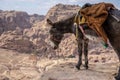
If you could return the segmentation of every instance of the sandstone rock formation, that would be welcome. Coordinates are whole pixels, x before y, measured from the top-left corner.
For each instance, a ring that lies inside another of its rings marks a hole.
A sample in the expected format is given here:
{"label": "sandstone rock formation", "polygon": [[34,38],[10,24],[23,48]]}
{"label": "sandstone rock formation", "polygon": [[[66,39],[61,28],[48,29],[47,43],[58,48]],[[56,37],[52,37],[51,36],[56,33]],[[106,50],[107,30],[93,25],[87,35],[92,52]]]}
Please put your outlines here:
{"label": "sandstone rock formation", "polygon": [[[67,56],[71,54],[77,54],[77,44],[75,36],[72,34],[65,34],[63,39],[59,46],[59,48],[55,51],[50,47],[49,42],[49,33],[50,25],[49,27],[46,23],[46,19],[48,18],[52,20],[53,22],[62,20],[63,19],[67,18],[77,13],[80,8],[78,5],[69,5],[57,4],[50,9],[46,15],[46,16],[39,15],[35,14],[33,15],[29,15],[25,12],[11,11],[0,11],[0,31],[1,34],[0,39],[0,47],[2,48],[15,50],[21,52],[34,53],[40,55],[38,56],[43,56],[50,57],[50,58],[54,56],[54,57],[59,56]],[[90,42],[89,46],[89,50],[90,50],[96,47],[101,48],[103,47],[99,45],[101,44],[96,43],[95,45],[90,45],[94,42]],[[110,48],[111,50],[113,49],[111,48]]]}
{"label": "sandstone rock formation", "polygon": [[44,20],[45,16],[44,15],[32,14],[34,15],[29,15],[30,17],[30,23],[33,23],[31,24],[39,22],[43,20]]}
{"label": "sandstone rock formation", "polygon": [[53,22],[62,20],[63,19],[68,18],[73,15],[77,13],[79,11],[80,7],[81,6],[75,5],[68,5],[58,4],[54,6],[53,6],[48,12],[46,16],[46,18],[48,18],[52,20]]}
{"label": "sandstone rock formation", "polygon": [[89,70],[85,70],[83,66],[80,68],[83,70],[78,70],[80,71],[74,69],[75,63],[76,65],[77,58],[73,58],[59,59],[53,59],[55,60],[49,59],[42,59],[34,54],[27,54],[21,53],[14,51],[4,49],[0,49],[0,80],[102,80],[114,80],[113,78],[113,74],[117,72],[116,71],[117,63],[113,63],[101,64],[99,63],[91,64],[91,60],[89,65],[90,67],[90,69]]}
{"label": "sandstone rock formation", "polygon": [[34,24],[34,23],[42,21],[44,18],[45,17],[41,15],[41,16],[35,14],[33,15],[29,15],[25,12],[15,11],[2,11],[1,9],[0,14],[0,47],[3,48],[15,50],[22,52],[33,52],[35,48],[35,46],[31,40],[30,42],[30,37],[25,35],[24,32],[27,30],[31,29]]}
{"label": "sandstone rock formation", "polygon": [[19,27],[19,28],[23,29],[27,28],[31,28],[34,22],[42,21],[44,18],[43,14],[42,16],[41,14],[40,16],[36,14],[32,15],[28,15],[26,12],[16,11],[2,11],[1,9],[0,14],[0,33],[4,32],[5,31],[15,30],[15,29]]}
{"label": "sandstone rock formation", "polygon": [[[47,26],[46,23],[45,24],[47,18],[53,18],[55,21],[72,16],[73,14],[77,13],[77,12],[80,8],[79,6],[73,5],[69,5],[57,4],[49,10],[46,16],[47,17],[41,16],[43,15],[40,16],[36,14],[32,15],[28,15],[26,12],[10,11],[0,11],[0,26],[1,30],[0,43],[1,43],[0,47],[3,48],[15,50],[22,52],[26,52],[30,53],[34,52],[35,53],[40,53],[38,54],[45,57],[45,53],[49,55],[46,55],[47,56],[61,55],[73,52],[74,48],[72,49],[68,49],[74,47],[75,44],[67,43],[65,43],[71,40],[71,39],[66,40],[61,43],[62,46],[59,46],[62,48],[60,48],[56,51],[52,50],[48,43],[49,37],[48,39],[49,35],[48,32],[50,27]],[[64,36],[67,36],[64,39],[68,37],[70,34]],[[59,53],[63,53],[64,54],[59,54]],[[72,37],[74,37],[73,34]],[[71,42],[74,43],[74,41]],[[63,47],[66,46],[65,48]],[[53,54],[55,55],[52,55]]]}
{"label": "sandstone rock formation", "polygon": [[30,18],[28,14],[26,12],[22,12],[10,11],[1,11],[0,14],[0,33],[3,33],[5,31],[15,30],[16,28],[20,27],[21,29],[30,28],[32,24],[30,24],[29,19]]}
{"label": "sandstone rock formation", "polygon": [[[76,71],[73,69],[78,59],[77,56],[77,44],[75,36],[72,34],[65,34],[63,39],[61,43],[60,44],[58,49],[54,51],[49,44],[49,31],[50,27],[46,23],[46,19],[48,18],[52,20],[53,22],[62,20],[69,17],[77,13],[77,11],[81,8],[77,5],[69,5],[57,4],[50,9],[46,15],[47,16],[40,15],[34,14],[36,15],[29,15],[25,12],[11,11],[4,11],[0,10],[0,76],[0,80],[84,80],[90,80],[88,79],[94,80],[98,80],[102,79],[107,80],[114,80],[113,75],[110,75],[115,73],[117,69],[117,64],[118,60],[116,55],[112,47],[105,49],[99,43],[91,42],[89,44],[89,55],[88,53],[90,70],[85,71],[87,70]],[[69,54],[70,55],[75,53],[76,57],[77,58],[68,58]],[[49,57],[46,60],[45,57]],[[112,79],[110,79],[111,77],[112,76]],[[25,54],[28,53],[30,54]],[[84,57],[83,60],[84,62]]]}

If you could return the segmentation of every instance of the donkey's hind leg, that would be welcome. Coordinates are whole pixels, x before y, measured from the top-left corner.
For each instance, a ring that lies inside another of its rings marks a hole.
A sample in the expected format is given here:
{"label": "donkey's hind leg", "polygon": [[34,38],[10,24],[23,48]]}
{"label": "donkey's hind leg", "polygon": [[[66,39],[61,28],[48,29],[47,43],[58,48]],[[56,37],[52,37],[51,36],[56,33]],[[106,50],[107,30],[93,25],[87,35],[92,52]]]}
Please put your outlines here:
{"label": "donkey's hind leg", "polygon": [[79,58],[78,62],[76,66],[77,69],[79,70],[82,63],[82,46],[83,42],[80,40],[78,40],[78,50]]}
{"label": "donkey's hind leg", "polygon": [[84,67],[87,69],[88,69],[88,44],[89,40],[87,38],[85,39],[84,40],[84,51],[85,63]]}
{"label": "donkey's hind leg", "polygon": [[115,76],[115,80],[120,80],[120,66],[118,72],[117,76]]}

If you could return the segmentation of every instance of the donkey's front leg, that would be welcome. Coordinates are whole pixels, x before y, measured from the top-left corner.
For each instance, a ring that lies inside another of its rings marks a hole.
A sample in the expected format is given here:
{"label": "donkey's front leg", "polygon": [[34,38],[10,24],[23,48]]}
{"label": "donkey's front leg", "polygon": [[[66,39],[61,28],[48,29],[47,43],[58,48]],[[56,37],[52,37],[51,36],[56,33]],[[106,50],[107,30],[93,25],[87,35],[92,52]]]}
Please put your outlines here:
{"label": "donkey's front leg", "polygon": [[85,63],[84,67],[87,69],[88,69],[88,45],[89,41],[86,37],[84,40],[84,51]]}
{"label": "donkey's front leg", "polygon": [[76,66],[77,69],[79,70],[82,63],[82,46],[83,42],[80,40],[78,40],[78,50],[79,58],[78,62]]}

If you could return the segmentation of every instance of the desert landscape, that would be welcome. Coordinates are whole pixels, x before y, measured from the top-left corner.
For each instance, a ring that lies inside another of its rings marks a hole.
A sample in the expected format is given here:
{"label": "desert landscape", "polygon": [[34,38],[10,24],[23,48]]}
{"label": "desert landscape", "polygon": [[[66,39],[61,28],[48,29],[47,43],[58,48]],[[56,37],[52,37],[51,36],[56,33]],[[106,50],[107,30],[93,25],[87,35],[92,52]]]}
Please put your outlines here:
{"label": "desert landscape", "polygon": [[[20,11],[6,11],[0,10],[0,80],[115,80],[114,77],[116,74],[118,70],[118,59],[117,55],[111,46],[105,49],[99,42],[94,42],[90,41],[89,44],[89,50],[88,54],[89,60],[89,69],[85,70],[83,66],[82,66],[81,70],[76,70],[75,67],[76,64],[78,59],[77,44],[75,36],[72,34],[65,34],[64,37],[57,50],[53,50],[51,46],[49,44],[49,32],[50,26],[47,25],[46,20],[48,18],[54,22],[62,20],[67,18],[78,12],[80,8],[80,6],[76,5],[71,5],[57,4],[49,9],[48,13],[45,15],[37,15],[39,14],[29,15],[28,13]],[[70,55],[74,55],[76,57],[69,57]],[[83,65],[84,63],[84,57],[83,59]]]}

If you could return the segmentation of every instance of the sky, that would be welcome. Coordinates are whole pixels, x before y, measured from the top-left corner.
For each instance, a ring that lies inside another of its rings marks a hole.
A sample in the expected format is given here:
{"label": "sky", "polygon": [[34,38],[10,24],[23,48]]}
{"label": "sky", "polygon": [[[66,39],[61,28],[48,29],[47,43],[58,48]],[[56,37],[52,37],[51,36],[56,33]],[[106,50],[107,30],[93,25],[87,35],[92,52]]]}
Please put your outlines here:
{"label": "sky", "polygon": [[66,4],[77,5],[81,6],[86,3],[93,3],[91,4],[102,2],[108,2],[114,4],[116,8],[117,7],[119,10],[120,8],[120,0],[0,0],[0,10],[10,10],[23,11],[27,12],[29,14],[35,14],[46,15],[46,14],[51,7],[59,3]]}

